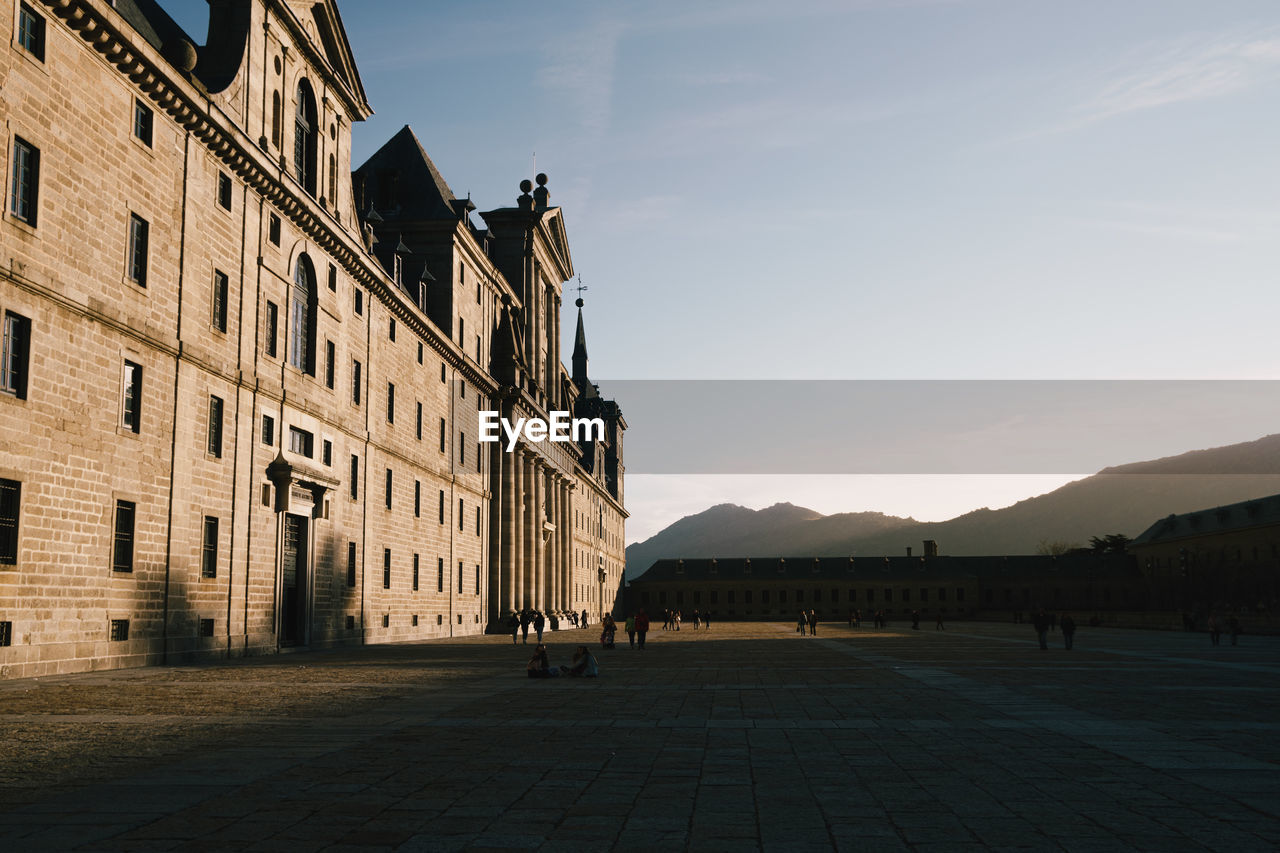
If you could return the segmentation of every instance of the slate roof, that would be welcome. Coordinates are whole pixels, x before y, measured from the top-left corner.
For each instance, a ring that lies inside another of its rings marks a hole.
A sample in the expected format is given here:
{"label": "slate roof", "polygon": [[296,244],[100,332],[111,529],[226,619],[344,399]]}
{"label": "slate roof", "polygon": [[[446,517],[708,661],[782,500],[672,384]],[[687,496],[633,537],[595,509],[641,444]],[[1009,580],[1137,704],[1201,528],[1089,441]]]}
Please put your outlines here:
{"label": "slate roof", "polygon": [[1256,527],[1280,524],[1280,494],[1237,503],[1205,509],[1179,515],[1171,515],[1156,522],[1134,540],[1131,545],[1138,546],[1155,544],[1192,537],[1232,532]]}
{"label": "slate roof", "polygon": [[[406,125],[354,172],[357,185],[364,183],[364,215],[371,206],[385,220],[442,220],[457,221],[459,217],[453,204],[458,200],[426,152],[410,126]],[[390,179],[394,173],[395,184],[391,192],[392,204],[383,203],[380,181]]]}

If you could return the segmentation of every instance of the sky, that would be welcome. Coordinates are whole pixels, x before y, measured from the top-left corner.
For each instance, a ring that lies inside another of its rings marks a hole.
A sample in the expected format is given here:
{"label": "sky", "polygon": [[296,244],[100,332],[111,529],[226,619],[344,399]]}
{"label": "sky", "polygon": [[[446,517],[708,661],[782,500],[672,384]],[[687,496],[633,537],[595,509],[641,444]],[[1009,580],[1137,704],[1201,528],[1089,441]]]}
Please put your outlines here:
{"label": "sky", "polygon": [[[576,270],[584,282],[592,376],[607,396],[615,380],[1101,380],[1272,379],[1280,377],[1280,349],[1275,346],[1280,213],[1280,4],[1247,0],[1073,0],[737,0],[701,2],[460,4],[338,1],[374,116],[354,130],[355,165],[409,123],[457,194],[470,194],[480,210],[514,204],[520,180],[546,171],[553,204],[562,205]],[[934,520],[979,506],[1000,506],[1094,470],[1023,471],[1021,480],[967,473],[965,484],[938,479],[934,488],[774,474],[630,473],[628,540],[641,539],[686,513],[726,500],[757,507],[785,499],[823,511],[875,508]],[[163,2],[195,34],[205,0]],[[643,442],[646,415],[619,396],[635,444]],[[1186,450],[1244,439],[1226,423],[1218,440],[1209,430]],[[1108,464],[1137,461],[1118,450]]]}

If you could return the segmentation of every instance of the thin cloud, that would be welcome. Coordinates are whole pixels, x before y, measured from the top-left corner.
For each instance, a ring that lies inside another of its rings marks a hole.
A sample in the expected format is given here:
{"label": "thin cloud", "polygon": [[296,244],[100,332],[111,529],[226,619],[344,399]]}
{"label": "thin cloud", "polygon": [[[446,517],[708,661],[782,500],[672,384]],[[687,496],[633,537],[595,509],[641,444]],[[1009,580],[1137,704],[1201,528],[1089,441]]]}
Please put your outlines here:
{"label": "thin cloud", "polygon": [[1230,96],[1280,77],[1280,37],[1269,35],[1262,37],[1224,36],[1210,40],[1185,38],[1173,43],[1150,45],[1092,76],[1091,92],[1065,111],[1065,119],[1051,126],[1017,136],[1014,141],[1079,130],[1117,117],[1179,104],[1203,101]]}

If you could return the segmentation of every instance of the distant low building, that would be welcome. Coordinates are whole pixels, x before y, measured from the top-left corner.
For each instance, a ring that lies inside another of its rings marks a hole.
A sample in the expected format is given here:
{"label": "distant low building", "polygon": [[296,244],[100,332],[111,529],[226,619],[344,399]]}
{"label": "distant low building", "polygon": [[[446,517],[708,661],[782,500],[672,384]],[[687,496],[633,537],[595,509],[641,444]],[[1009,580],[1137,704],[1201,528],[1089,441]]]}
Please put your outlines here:
{"label": "distant low building", "polygon": [[855,608],[867,619],[878,609],[889,618],[906,619],[914,610],[925,616],[963,617],[990,610],[1027,611],[1036,607],[1079,611],[1143,609],[1147,600],[1146,584],[1130,555],[1078,551],[1059,556],[936,556],[936,546],[925,545],[926,557],[769,557],[659,560],[631,584],[630,604],[653,612],[668,609],[689,613],[696,609],[730,619],[780,619],[811,608],[823,619],[846,619]]}
{"label": "distant low building", "polygon": [[1154,594],[1154,607],[1185,609],[1189,612],[1241,608],[1256,611],[1275,611],[1280,603],[1280,494],[1267,497],[1171,516],[1158,520],[1128,546]]}

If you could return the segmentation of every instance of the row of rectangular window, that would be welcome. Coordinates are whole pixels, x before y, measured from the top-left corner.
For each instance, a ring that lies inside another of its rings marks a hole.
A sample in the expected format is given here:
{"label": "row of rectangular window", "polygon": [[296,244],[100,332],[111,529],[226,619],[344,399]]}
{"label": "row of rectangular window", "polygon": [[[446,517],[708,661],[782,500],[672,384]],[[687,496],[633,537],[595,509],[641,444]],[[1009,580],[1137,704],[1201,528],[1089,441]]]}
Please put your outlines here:
{"label": "row of rectangular window", "polygon": [[[21,481],[0,479],[0,565],[17,565],[18,530],[21,504]],[[137,519],[137,505],[134,501],[116,500],[113,528],[112,567],[115,572],[132,573],[135,562],[135,543]],[[201,563],[201,577],[210,579],[218,576],[220,541],[220,519],[216,516],[204,516],[202,526]],[[349,542],[347,556],[347,586],[355,586],[357,550],[355,542]],[[384,551],[384,588],[390,588],[392,563],[391,550],[387,547]],[[413,590],[419,589],[419,555],[413,554]],[[443,591],[444,563],[443,558],[438,558],[437,591]],[[463,562],[459,561],[458,592],[463,592]],[[480,592],[480,565],[475,566],[475,594]],[[477,509],[477,525],[480,513]]]}
{"label": "row of rectangular window", "polygon": [[[760,604],[769,604],[775,596],[778,604],[788,604],[788,591],[783,589],[775,590],[764,589],[759,591]],[[810,589],[810,603],[823,603],[822,589]],[[876,603],[876,590],[868,587],[864,592],[864,601],[869,604]],[[806,603],[805,590],[796,589],[791,603],[800,604]],[[858,603],[857,589],[849,588],[844,603],[853,604]],[[829,603],[836,604],[840,603],[840,590],[833,587],[830,591]],[[954,601],[965,602],[965,589],[957,586],[954,590]],[[948,588],[936,588],[936,601],[943,602],[947,600]],[[883,589],[883,602],[892,603],[894,599],[894,589],[887,588]],[[902,603],[911,603],[911,590],[902,588],[900,598]],[[929,588],[920,588],[918,601],[929,602]],[[753,590],[742,590],[744,604],[752,604]],[[709,590],[709,603],[718,604],[718,590]],[[725,590],[727,603],[735,603],[735,590]],[[701,604],[701,591],[693,590],[692,595],[694,604]],[[684,591],[677,590],[677,603],[684,603]],[[661,601],[665,603],[665,591],[661,591]]]}

